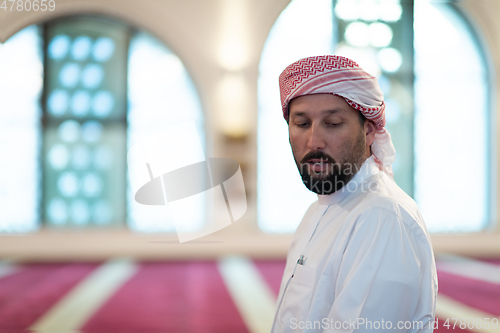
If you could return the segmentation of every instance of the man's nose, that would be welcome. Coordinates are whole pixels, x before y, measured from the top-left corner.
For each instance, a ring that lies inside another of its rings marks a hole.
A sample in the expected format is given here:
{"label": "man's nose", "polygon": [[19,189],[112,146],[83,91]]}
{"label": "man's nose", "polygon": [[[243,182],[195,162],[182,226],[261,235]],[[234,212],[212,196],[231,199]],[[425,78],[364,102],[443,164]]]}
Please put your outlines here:
{"label": "man's nose", "polygon": [[317,126],[311,126],[310,128],[308,140],[308,149],[313,150],[320,150],[325,148],[325,143],[323,135],[321,129]]}

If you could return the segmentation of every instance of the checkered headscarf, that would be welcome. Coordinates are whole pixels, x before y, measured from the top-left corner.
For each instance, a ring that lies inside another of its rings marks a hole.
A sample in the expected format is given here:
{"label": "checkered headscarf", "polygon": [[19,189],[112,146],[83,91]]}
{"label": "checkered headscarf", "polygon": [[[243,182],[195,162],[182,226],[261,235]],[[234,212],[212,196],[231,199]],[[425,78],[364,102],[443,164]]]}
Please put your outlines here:
{"label": "checkered headscarf", "polygon": [[368,119],[373,121],[377,130],[372,148],[372,152],[380,166],[392,177],[392,164],[395,159],[395,150],[389,133],[385,128],[385,105],[382,92],[379,87],[377,79],[360,68],[357,63],[345,57],[333,55],[324,55],[305,58],[297,61],[287,67],[281,74],[279,79],[282,109],[284,118],[288,123],[289,109],[289,104],[292,99],[300,96],[312,94],[329,93],[343,97],[350,106],[359,111]]}

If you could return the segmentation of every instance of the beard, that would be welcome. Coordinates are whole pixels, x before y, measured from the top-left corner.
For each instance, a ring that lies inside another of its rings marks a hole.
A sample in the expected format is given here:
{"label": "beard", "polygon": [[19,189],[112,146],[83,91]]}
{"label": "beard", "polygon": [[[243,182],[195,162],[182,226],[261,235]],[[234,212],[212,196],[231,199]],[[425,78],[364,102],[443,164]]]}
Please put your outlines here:
{"label": "beard", "polygon": [[[305,186],[311,191],[321,195],[326,195],[331,194],[339,190],[349,182],[358,171],[364,161],[366,139],[362,130],[354,140],[345,143],[342,147],[342,154],[338,160],[333,159],[332,157],[320,151],[312,151],[305,155],[300,162],[295,159],[300,175]],[[324,163],[328,163],[324,169],[320,171],[313,170],[310,163],[307,162],[313,159],[321,160],[313,165]]]}

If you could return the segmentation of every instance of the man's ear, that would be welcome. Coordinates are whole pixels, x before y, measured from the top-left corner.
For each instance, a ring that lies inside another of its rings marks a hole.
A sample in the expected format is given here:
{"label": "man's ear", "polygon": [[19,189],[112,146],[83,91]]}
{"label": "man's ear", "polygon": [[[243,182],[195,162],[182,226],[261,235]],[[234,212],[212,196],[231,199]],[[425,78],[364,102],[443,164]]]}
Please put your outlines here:
{"label": "man's ear", "polygon": [[373,121],[372,121],[368,119],[364,122],[364,132],[366,136],[366,145],[367,147],[371,146],[374,140],[376,131],[376,127]]}

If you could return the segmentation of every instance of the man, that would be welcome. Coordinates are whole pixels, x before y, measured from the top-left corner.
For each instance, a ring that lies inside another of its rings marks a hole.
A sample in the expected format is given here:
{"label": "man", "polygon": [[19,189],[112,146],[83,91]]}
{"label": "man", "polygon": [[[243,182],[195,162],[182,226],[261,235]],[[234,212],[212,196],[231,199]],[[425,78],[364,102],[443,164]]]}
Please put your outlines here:
{"label": "man", "polygon": [[272,332],[433,332],[434,324],[437,281],[434,257],[428,232],[415,202],[394,183],[391,165],[395,158],[395,151],[385,124],[383,95],[375,78],[363,70],[353,61],[344,57],[327,55],[302,59],[288,66],[280,76],[281,99],[284,117],[289,127],[289,140],[296,163],[305,186],[318,194],[318,201],[314,202],[307,211],[294,236],[289,252],[280,290]]}

